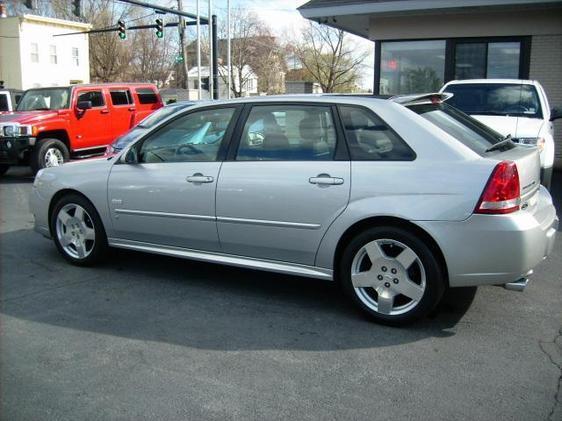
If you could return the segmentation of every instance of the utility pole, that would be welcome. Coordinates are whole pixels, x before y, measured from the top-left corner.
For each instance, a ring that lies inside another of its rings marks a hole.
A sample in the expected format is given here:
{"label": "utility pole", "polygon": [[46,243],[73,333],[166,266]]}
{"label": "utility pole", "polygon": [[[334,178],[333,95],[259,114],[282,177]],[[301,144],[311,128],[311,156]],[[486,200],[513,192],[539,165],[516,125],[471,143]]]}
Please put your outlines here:
{"label": "utility pole", "polygon": [[210,22],[208,26],[209,34],[209,44],[208,59],[209,67],[208,65],[209,73],[209,98],[215,99],[214,96],[214,68],[215,64],[213,60],[213,51],[214,47],[213,42],[213,28],[212,19],[213,13],[212,15],[213,4],[212,0],[208,0],[208,18]]}
{"label": "utility pole", "polygon": [[230,0],[227,0],[227,84],[228,94],[227,98],[231,99],[231,78],[232,80],[231,73],[231,24],[230,19],[231,21],[231,13]]}
{"label": "utility pole", "polygon": [[[180,50],[180,55],[183,59],[180,63],[184,77],[182,87],[187,90],[189,86],[188,81],[188,73],[189,69],[188,68],[187,55],[185,43],[185,34],[186,28],[185,21],[183,16],[179,16],[179,24],[178,29],[179,27],[180,46],[181,52]],[[177,0],[178,8],[179,12],[183,11],[183,5],[182,0]]]}
{"label": "utility pole", "polygon": [[200,100],[202,99],[201,74],[201,55],[200,32],[200,13],[199,0],[196,0],[196,18],[197,40],[197,50],[198,82],[198,99]]}

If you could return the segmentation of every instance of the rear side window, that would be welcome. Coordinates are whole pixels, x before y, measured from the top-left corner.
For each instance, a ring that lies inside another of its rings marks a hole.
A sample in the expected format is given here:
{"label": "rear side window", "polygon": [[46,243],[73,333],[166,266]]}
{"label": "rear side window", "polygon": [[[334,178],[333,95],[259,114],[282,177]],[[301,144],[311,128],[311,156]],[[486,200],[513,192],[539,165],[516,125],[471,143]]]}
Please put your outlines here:
{"label": "rear side window", "polygon": [[127,105],[131,104],[133,103],[130,92],[129,90],[111,90],[110,93],[112,103],[114,106]]}
{"label": "rear side window", "polygon": [[158,98],[156,94],[152,89],[148,88],[140,88],[135,90],[138,96],[140,104],[151,104],[156,103],[158,102]]}
{"label": "rear side window", "polygon": [[265,160],[288,161],[303,161],[332,160],[336,145],[336,133],[333,122],[331,108],[327,106],[293,105],[269,105],[252,107],[243,131],[236,160]]}
{"label": "rear side window", "polygon": [[415,159],[415,154],[412,150],[386,123],[373,113],[367,109],[353,106],[339,106],[339,109],[352,160],[368,160],[407,161]]}
{"label": "rear side window", "polygon": [[422,104],[407,107],[432,123],[465,145],[478,154],[483,155],[487,149],[504,138],[503,136],[461,111],[446,104]]}
{"label": "rear side window", "polygon": [[101,107],[105,106],[105,103],[103,95],[101,91],[87,91],[89,92],[84,92],[80,93],[77,100],[78,102],[87,101],[91,101],[92,105],[92,107]]}

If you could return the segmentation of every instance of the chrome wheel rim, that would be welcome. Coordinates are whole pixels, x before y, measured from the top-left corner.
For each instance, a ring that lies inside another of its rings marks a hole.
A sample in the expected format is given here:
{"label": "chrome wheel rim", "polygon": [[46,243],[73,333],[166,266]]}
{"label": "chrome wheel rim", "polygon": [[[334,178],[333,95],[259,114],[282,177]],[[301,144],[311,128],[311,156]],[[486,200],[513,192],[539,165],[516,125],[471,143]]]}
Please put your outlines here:
{"label": "chrome wheel rim", "polygon": [[426,276],[424,267],[416,253],[408,246],[398,241],[390,239],[377,239],[366,244],[357,252],[352,262],[351,271],[351,278],[355,293],[362,303],[372,310],[380,314],[393,316],[406,313],[414,309],[422,299],[426,288]]}
{"label": "chrome wheel rim", "polygon": [[45,167],[53,167],[62,165],[64,161],[64,157],[62,153],[58,148],[53,147],[48,149],[47,150],[45,154],[44,161]]}
{"label": "chrome wheel rim", "polygon": [[56,232],[57,238],[63,249],[68,255],[76,259],[84,259],[90,255],[95,245],[95,232],[93,220],[84,208],[79,205],[70,203],[59,210],[56,220]]}

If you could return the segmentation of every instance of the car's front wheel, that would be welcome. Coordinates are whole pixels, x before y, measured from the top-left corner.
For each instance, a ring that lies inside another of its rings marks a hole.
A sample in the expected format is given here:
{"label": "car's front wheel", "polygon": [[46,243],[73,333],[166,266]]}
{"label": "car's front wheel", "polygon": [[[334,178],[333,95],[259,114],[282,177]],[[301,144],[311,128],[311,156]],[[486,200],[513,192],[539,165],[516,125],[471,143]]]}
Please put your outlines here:
{"label": "car's front wheel", "polygon": [[93,264],[102,258],[107,249],[107,237],[100,217],[93,205],[85,198],[76,194],[69,194],[61,198],[54,207],[51,217],[51,229],[57,249],[71,263],[84,266]]}
{"label": "car's front wheel", "polygon": [[445,287],[445,281],[442,268],[430,247],[410,231],[395,227],[374,227],[358,235],[348,244],[343,253],[340,268],[340,277],[345,291],[360,309],[375,321],[386,324],[397,325],[410,323],[427,315],[436,305],[442,297]]}
{"label": "car's front wheel", "polygon": [[66,145],[61,141],[57,139],[43,139],[38,141],[38,142],[32,150],[30,163],[31,167],[34,173],[36,173],[41,169],[50,167],[59,166],[68,161],[70,157],[70,153]]}

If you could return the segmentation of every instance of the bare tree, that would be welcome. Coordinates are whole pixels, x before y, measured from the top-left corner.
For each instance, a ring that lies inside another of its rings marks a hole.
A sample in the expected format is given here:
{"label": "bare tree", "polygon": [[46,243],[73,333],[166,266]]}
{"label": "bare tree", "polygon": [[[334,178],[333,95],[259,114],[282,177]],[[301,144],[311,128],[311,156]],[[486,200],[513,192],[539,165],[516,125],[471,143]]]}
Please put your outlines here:
{"label": "bare tree", "polygon": [[318,82],[325,93],[353,91],[360,77],[359,68],[366,57],[366,53],[355,51],[348,41],[348,36],[344,31],[310,22],[300,35],[300,40],[293,42],[291,49],[307,74],[311,77],[312,81]]}
{"label": "bare tree", "polygon": [[[258,78],[258,88],[261,92],[276,93],[280,91],[283,78],[284,61],[283,52],[267,25],[257,17],[255,13],[240,9],[235,9],[231,16],[231,58],[232,62],[231,83],[231,90],[235,97],[241,96],[252,74],[249,69],[253,71]],[[222,40],[219,45],[219,54],[224,65],[226,65],[226,48],[227,28],[222,24],[219,32]],[[227,74],[221,74],[222,81],[227,84]]]}

